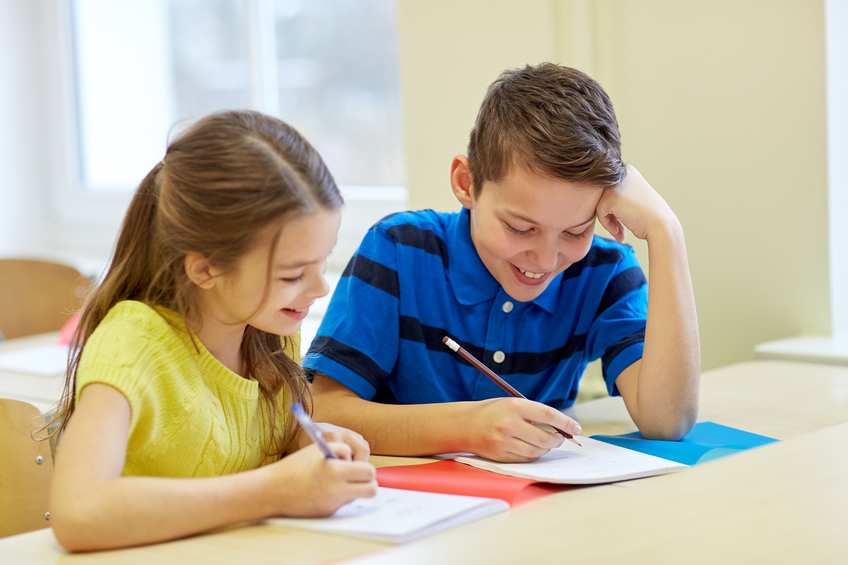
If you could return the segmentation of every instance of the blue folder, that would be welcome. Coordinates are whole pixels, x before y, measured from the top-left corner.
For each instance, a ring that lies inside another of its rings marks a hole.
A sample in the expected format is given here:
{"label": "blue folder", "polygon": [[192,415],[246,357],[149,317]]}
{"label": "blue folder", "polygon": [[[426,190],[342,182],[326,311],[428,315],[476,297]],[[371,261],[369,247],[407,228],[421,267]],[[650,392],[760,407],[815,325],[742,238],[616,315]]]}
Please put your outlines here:
{"label": "blue folder", "polygon": [[679,441],[648,440],[638,432],[615,436],[595,435],[591,438],[636,451],[689,465],[694,465],[729,455],[755,447],[774,442],[778,440],[710,422],[696,423],[691,432]]}

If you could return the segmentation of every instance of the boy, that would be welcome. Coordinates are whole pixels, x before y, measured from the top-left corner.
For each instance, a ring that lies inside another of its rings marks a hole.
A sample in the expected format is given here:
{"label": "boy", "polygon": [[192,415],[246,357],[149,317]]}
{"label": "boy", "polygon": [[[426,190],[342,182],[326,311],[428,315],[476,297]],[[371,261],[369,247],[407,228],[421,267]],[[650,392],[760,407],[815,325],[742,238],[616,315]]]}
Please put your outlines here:
{"label": "boy", "polygon": [[[582,431],[578,423],[559,411],[574,404],[579,379],[588,362],[601,357],[608,392],[622,396],[633,420],[646,437],[677,440],[689,432],[697,417],[700,354],[696,315],[682,229],[674,213],[635,169],[622,163],[617,122],[609,97],[595,81],[579,71],[547,63],[504,73],[490,87],[471,133],[467,155],[453,158],[450,178],[452,190],[463,207],[460,213],[407,212],[388,217],[372,227],[346,269],[303,366],[314,374],[313,389],[316,418],[358,431],[368,440],[374,454],[420,455],[468,451],[498,461],[533,461],[564,440],[532,423],[547,424],[576,435]],[[441,343],[445,335],[454,339],[531,400],[512,398]],[[649,244],[650,292],[631,247],[622,244],[626,228]],[[618,242],[593,236],[596,217]]]}

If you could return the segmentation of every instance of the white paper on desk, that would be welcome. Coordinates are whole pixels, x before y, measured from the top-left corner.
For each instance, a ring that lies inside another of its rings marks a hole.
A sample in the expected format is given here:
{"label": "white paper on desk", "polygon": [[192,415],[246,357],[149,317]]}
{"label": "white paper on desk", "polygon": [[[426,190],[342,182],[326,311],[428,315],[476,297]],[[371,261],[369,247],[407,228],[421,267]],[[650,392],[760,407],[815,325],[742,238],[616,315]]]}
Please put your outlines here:
{"label": "white paper on desk", "polygon": [[378,487],[377,496],[369,499],[359,499],[339,509],[333,516],[326,518],[272,518],[264,521],[269,524],[371,538],[392,543],[402,543],[480,519],[509,509],[509,504],[502,500],[486,498],[424,492]]}
{"label": "white paper on desk", "polygon": [[545,482],[561,484],[600,484],[646,477],[686,470],[689,466],[581,436],[577,438],[582,447],[573,444],[567,441],[560,447],[552,450],[533,463],[500,463],[474,456],[459,456],[455,460],[468,465],[506,475]]}
{"label": "white paper on desk", "polygon": [[52,376],[64,373],[67,367],[68,357],[68,346],[53,343],[51,344],[43,344],[0,352],[0,369],[17,372],[40,375]]}

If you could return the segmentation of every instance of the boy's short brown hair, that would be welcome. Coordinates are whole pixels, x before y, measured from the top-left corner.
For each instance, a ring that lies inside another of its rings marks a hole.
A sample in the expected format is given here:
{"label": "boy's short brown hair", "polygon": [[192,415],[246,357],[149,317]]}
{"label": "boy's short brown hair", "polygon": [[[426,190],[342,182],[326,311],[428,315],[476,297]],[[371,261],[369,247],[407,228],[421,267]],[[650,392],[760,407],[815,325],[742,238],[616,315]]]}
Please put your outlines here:
{"label": "boy's short brown hair", "polygon": [[514,165],[521,166],[541,175],[567,181],[614,187],[626,177],[626,169],[621,157],[620,136],[613,106],[608,96],[597,82],[578,70],[549,63],[544,63],[534,67],[504,71],[488,89],[470,136],[468,149],[473,193],[478,196],[484,181],[501,181]]}

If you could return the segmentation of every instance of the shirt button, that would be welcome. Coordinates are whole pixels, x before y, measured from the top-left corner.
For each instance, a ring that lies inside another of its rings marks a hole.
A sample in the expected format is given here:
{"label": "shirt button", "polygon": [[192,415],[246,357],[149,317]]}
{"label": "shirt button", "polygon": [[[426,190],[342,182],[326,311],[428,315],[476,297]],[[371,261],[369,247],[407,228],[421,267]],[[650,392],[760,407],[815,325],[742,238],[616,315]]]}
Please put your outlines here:
{"label": "shirt button", "polygon": [[495,362],[500,364],[501,363],[505,360],[505,356],[504,352],[500,351],[496,351],[493,356],[493,358]]}
{"label": "shirt button", "polygon": [[503,312],[508,313],[512,311],[514,307],[514,304],[510,301],[506,301],[502,306],[502,308]]}

